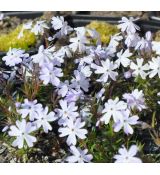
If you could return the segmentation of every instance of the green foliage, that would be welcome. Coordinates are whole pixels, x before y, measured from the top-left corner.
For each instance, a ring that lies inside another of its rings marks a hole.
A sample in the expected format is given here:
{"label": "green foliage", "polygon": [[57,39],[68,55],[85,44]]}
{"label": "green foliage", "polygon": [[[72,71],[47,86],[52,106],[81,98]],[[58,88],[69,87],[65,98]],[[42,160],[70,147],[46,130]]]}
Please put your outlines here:
{"label": "green foliage", "polygon": [[19,26],[14,30],[7,34],[4,34],[0,35],[0,51],[8,51],[10,47],[13,48],[20,48],[25,50],[29,50],[31,47],[35,46],[36,42],[36,37],[33,33],[28,30],[24,30],[24,36],[19,39],[17,38],[22,28],[21,24],[20,26]]}
{"label": "green foliage", "polygon": [[160,41],[160,31],[157,31],[155,35],[155,41]]}
{"label": "green foliage", "polygon": [[111,36],[115,34],[119,31],[117,27],[114,25],[108,24],[110,23],[102,22],[95,21],[91,22],[88,26],[87,24],[87,28],[91,29],[95,29],[98,33],[99,32],[101,39],[102,43],[107,44],[109,43],[110,39]]}

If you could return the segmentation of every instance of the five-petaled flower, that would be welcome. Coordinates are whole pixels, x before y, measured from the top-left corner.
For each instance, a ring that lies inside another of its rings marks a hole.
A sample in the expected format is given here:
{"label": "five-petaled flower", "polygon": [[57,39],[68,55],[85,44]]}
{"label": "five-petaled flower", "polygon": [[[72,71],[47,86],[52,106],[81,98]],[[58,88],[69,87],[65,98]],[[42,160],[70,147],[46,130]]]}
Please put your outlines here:
{"label": "five-petaled flower", "polygon": [[142,109],[146,109],[145,100],[144,95],[142,90],[138,91],[140,90],[136,89],[134,90],[130,93],[125,93],[123,96],[123,97],[127,102],[128,107],[132,109],[136,108],[137,109],[140,111],[142,111]]}
{"label": "five-petaled flower", "polygon": [[122,149],[121,147],[118,152],[120,154],[115,155],[114,158],[115,159],[116,159],[115,163],[142,163],[141,159],[137,157],[135,157],[138,151],[138,147],[136,145],[132,145],[129,149],[128,151],[123,145]]}
{"label": "five-petaled flower", "polygon": [[50,83],[55,86],[58,86],[60,84],[60,80],[59,78],[63,76],[62,69],[54,66],[51,62],[50,64],[45,64],[41,67],[40,74],[40,80],[42,80],[44,85],[48,85]]}
{"label": "five-petaled flower", "polygon": [[120,65],[120,64],[124,67],[125,67],[129,66],[130,62],[129,56],[130,58],[132,55],[133,54],[129,52],[129,49],[127,49],[126,51],[125,49],[124,53],[122,49],[120,52],[117,53],[118,60],[117,58],[116,63],[119,67]]}
{"label": "five-petaled flower", "polygon": [[41,111],[38,111],[38,115],[36,115],[35,119],[36,117],[36,119],[34,123],[37,127],[38,128],[40,128],[42,126],[45,133],[48,133],[49,130],[52,130],[52,127],[49,122],[52,122],[56,120],[57,118],[55,115],[55,113],[53,111],[48,113],[48,109],[49,111],[48,107],[44,107],[46,108]]}
{"label": "five-petaled flower", "polygon": [[77,163],[81,163],[88,162],[86,163],[92,162],[90,161],[94,158],[93,157],[91,154],[87,154],[88,150],[86,149],[82,150],[82,149],[78,147],[77,149],[75,146],[71,146],[70,149],[70,153],[71,151],[72,155],[67,157],[66,160],[67,162],[72,163],[79,162]]}
{"label": "five-petaled flower", "polygon": [[122,110],[128,109],[127,108],[127,104],[123,101],[119,101],[119,98],[117,97],[116,96],[115,100],[109,99],[108,102],[105,103],[105,107],[102,111],[102,115],[103,114],[100,120],[101,121],[105,123],[106,124],[108,124],[112,116],[114,121],[114,122],[123,121],[123,117]]}
{"label": "five-petaled flower", "polygon": [[12,50],[11,47],[7,53],[7,55],[2,58],[3,62],[4,60],[6,65],[11,67],[16,65],[20,63],[22,63],[23,59],[24,58],[30,57],[28,56],[30,55],[24,52],[26,51],[19,49],[13,48]]}
{"label": "five-petaled flower", "polygon": [[130,17],[128,20],[126,17],[122,17],[122,20],[119,21],[120,25],[119,23],[118,28],[120,28],[122,32],[126,32],[125,31],[128,33],[135,33],[137,29],[138,30],[141,30],[139,29],[141,28],[132,22],[139,20],[137,19],[132,18],[134,17]]}
{"label": "five-petaled flower", "polygon": [[118,73],[114,71],[117,67],[117,65],[113,63],[113,62],[108,59],[105,60],[107,61],[101,61],[101,65],[103,66],[99,66],[93,63],[91,65],[92,68],[95,69],[95,73],[98,74],[102,74],[98,80],[97,78],[97,81],[105,83],[108,81],[109,77],[113,80],[115,81],[117,76],[118,76]]}
{"label": "five-petaled flower", "polygon": [[68,118],[74,118],[78,117],[79,113],[77,112],[78,106],[75,106],[75,102],[71,102],[69,103],[65,100],[60,100],[59,103],[61,107],[61,109],[57,109],[59,117],[64,120]]}
{"label": "five-petaled flower", "polygon": [[17,109],[17,113],[18,111],[19,115],[20,113],[22,118],[26,118],[28,115],[31,122],[32,121],[36,118],[37,114],[38,116],[38,111],[42,111],[42,105],[38,103],[37,104],[37,100],[31,101],[30,102],[27,98],[26,100],[25,98],[24,103],[23,103],[19,106],[21,107]]}
{"label": "five-petaled flower", "polygon": [[149,78],[153,78],[154,76],[158,75],[159,79],[160,77],[160,57],[156,57],[158,58],[152,58],[152,61],[149,61],[149,67],[151,70],[149,73]]}
{"label": "five-petaled flower", "polygon": [[146,75],[147,77],[148,73],[144,72],[149,70],[149,66],[148,63],[147,63],[143,65],[144,59],[142,58],[137,58],[136,61],[137,61],[137,65],[133,62],[132,61],[130,67],[133,71],[132,75],[135,77],[139,76],[139,74],[142,79],[146,79]]}
{"label": "five-petaled flower", "polygon": [[13,124],[10,128],[10,131],[8,132],[10,136],[16,137],[16,140],[13,141],[12,146],[16,147],[17,145],[19,149],[22,148],[23,148],[25,142],[27,143],[28,147],[32,147],[34,142],[36,142],[37,138],[31,135],[30,134],[37,129],[36,128],[34,125],[33,127],[31,122],[26,122],[26,120],[24,119],[21,121],[17,120],[16,122],[16,126],[14,125]]}
{"label": "five-petaled flower", "polygon": [[67,141],[66,141],[68,145],[76,145],[77,141],[77,140],[76,136],[77,137],[80,139],[84,139],[86,138],[86,134],[89,132],[87,131],[88,130],[81,128],[85,126],[85,122],[81,122],[81,119],[80,118],[74,119],[70,119],[72,118],[68,119],[67,118],[66,125],[65,127],[60,127],[58,131],[62,134],[58,135],[61,137],[69,136],[67,137]]}
{"label": "five-petaled flower", "polygon": [[41,34],[39,35],[43,35],[44,31],[44,29],[49,29],[49,28],[45,22],[46,21],[37,21],[36,23],[31,30],[31,32],[32,32],[36,35]]}
{"label": "five-petaled flower", "polygon": [[128,135],[129,134],[133,134],[133,132],[134,132],[132,127],[130,126],[135,125],[138,123],[137,119],[138,121],[139,117],[135,115],[130,117],[130,111],[128,110],[124,110],[126,111],[122,111],[123,118],[122,122],[120,119],[119,121],[115,123],[114,127],[114,131],[117,132],[119,132],[123,127],[124,132]]}

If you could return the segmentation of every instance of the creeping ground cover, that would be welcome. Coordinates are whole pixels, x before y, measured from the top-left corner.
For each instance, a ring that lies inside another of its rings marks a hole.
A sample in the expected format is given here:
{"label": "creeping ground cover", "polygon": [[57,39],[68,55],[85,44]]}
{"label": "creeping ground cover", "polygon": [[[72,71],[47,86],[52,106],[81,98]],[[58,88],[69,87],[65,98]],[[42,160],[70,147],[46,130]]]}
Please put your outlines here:
{"label": "creeping ground cover", "polygon": [[[5,56],[1,58],[0,74],[0,162],[59,162],[80,163],[84,162],[125,163],[160,162],[160,97],[160,42],[156,40],[153,34],[149,31],[145,33],[141,32],[141,28],[136,23],[137,19],[124,17],[115,25],[100,23],[95,21],[87,26],[78,27],[74,28],[68,25],[63,16],[55,16],[49,21],[38,21],[34,24],[31,22],[23,24],[16,38],[22,40],[26,31],[31,34],[47,36],[47,40],[40,45],[36,54],[30,56],[24,49],[10,47]],[[109,28],[111,33],[106,30]]]}

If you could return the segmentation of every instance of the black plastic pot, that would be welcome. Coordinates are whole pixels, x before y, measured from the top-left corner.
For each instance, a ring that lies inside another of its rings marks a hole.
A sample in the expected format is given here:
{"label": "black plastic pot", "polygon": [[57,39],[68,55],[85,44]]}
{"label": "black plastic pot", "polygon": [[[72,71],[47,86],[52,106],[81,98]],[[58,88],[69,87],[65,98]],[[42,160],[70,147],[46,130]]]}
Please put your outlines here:
{"label": "black plastic pot", "polygon": [[81,15],[90,15],[90,11],[77,11],[76,14]]}
{"label": "black plastic pot", "polygon": [[[111,24],[118,24],[118,21],[122,18],[118,17],[103,17],[87,15],[68,15],[70,16],[66,16],[65,18],[72,27],[77,27],[84,26],[88,24],[92,21],[96,20],[99,21],[103,21],[107,22]],[[144,20],[140,20],[136,22],[141,28],[142,32],[150,31],[153,32],[157,32],[155,31],[160,30],[160,23],[157,21],[150,21]]]}
{"label": "black plastic pot", "polygon": [[149,12],[149,19],[153,21],[156,21],[160,23],[160,12],[158,11],[153,11]]}
{"label": "black plastic pot", "polygon": [[39,17],[43,15],[43,12],[41,11],[18,11],[14,12],[7,12],[3,14],[6,16],[14,17],[15,16],[21,19],[33,19]]}
{"label": "black plastic pot", "polygon": [[[13,17],[17,17],[21,19],[34,19],[43,15],[43,12],[39,11],[36,12],[28,11],[25,12],[25,11],[21,12],[8,12],[3,14],[6,16]],[[38,49],[36,48],[34,48],[26,52],[29,53],[31,55],[32,55],[36,53],[37,53]],[[0,57],[2,57],[6,55],[6,52],[4,52],[0,51]]]}

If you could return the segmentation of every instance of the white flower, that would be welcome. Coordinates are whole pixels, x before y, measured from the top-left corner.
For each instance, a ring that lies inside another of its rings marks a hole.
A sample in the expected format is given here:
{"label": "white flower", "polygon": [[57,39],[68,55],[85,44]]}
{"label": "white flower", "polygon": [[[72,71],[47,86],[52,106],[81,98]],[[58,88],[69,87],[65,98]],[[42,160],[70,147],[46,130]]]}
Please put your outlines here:
{"label": "white flower", "polygon": [[127,104],[130,108],[134,109],[135,108],[139,110],[140,112],[142,109],[146,109],[144,95],[142,90],[138,91],[140,90],[136,89],[131,92],[133,93],[125,93],[123,96],[124,99],[127,100]]}
{"label": "white flower", "polygon": [[134,34],[130,33],[128,34],[127,35],[125,41],[125,45],[126,43],[127,47],[136,47],[138,42],[140,41],[140,37],[139,36],[137,33],[132,33]]}
{"label": "white flower", "polygon": [[129,71],[124,72],[124,76],[127,80],[128,79],[132,77],[132,73],[130,69]]}
{"label": "white flower", "polygon": [[82,72],[85,77],[90,77],[92,73],[90,66],[86,66],[82,65],[84,66],[79,65],[78,68],[79,71]]}
{"label": "white flower", "polygon": [[86,32],[86,28],[84,27],[78,27],[73,29],[75,30],[77,35],[81,36],[85,36]]}
{"label": "white flower", "polygon": [[49,122],[52,122],[56,120],[58,118],[56,117],[54,112],[49,112],[48,114],[48,107],[45,107],[45,109],[41,111],[38,111],[38,115],[36,115],[36,121],[33,123],[38,127],[36,128],[40,128],[42,126],[45,133],[48,133],[49,130],[52,130],[52,127]]}
{"label": "white flower", "polygon": [[0,13],[0,21],[2,21],[5,17],[4,18],[4,13]]}
{"label": "white flower", "polygon": [[105,58],[108,57],[114,57],[116,52],[117,52],[117,47],[119,44],[119,42],[124,38],[119,34],[121,33],[118,33],[112,36],[111,37],[108,47],[107,46],[105,50],[106,54]]}
{"label": "white flower", "polygon": [[118,28],[121,29],[122,32],[126,32],[125,31],[128,33],[135,33],[137,29],[138,30],[141,30],[139,29],[141,28],[132,22],[139,20],[137,19],[132,18],[134,17],[130,17],[128,20],[126,17],[122,17],[122,20],[118,22],[120,23],[122,23],[118,25]]}
{"label": "white flower", "polygon": [[2,132],[7,132],[7,131],[9,128],[9,126],[5,126],[2,130]]}
{"label": "white flower", "polygon": [[95,48],[91,48],[90,51],[90,56],[97,58],[97,57],[100,58],[105,58],[106,57],[106,53],[104,49],[104,47],[103,49],[101,45],[99,45]]}
{"label": "white flower", "polygon": [[131,116],[130,118],[130,111],[128,110],[124,110],[126,111],[122,111],[123,119],[123,121],[120,121],[119,119],[119,121],[115,123],[114,127],[114,131],[117,132],[118,132],[123,128],[125,133],[128,135],[129,134],[133,134],[133,127],[132,129],[131,125],[136,125],[138,123],[137,119],[138,121],[139,117],[135,115],[136,116]]}
{"label": "white flower", "polygon": [[93,63],[91,65],[92,68],[97,70],[94,72],[97,74],[104,74],[96,81],[99,81],[105,83],[107,82],[109,77],[113,80],[115,81],[116,80],[116,76],[118,76],[118,73],[112,70],[115,70],[117,67],[117,65],[113,63],[113,62],[108,59],[105,60],[107,61],[101,61],[101,65],[103,66],[99,66]]}
{"label": "white flower", "polygon": [[61,119],[72,118],[76,118],[79,114],[77,111],[78,107],[76,105],[75,107],[75,102],[67,103],[67,101],[65,100],[60,100],[59,103],[61,107],[61,109],[58,109],[58,113],[59,117],[63,118]]}
{"label": "white flower", "polygon": [[32,27],[32,21],[30,21],[28,22],[24,24],[23,23],[23,28],[26,29],[31,29]]}
{"label": "white flower", "polygon": [[78,65],[83,65],[87,63],[88,64],[90,65],[93,61],[93,59],[91,55],[87,56],[86,56],[82,58],[77,59],[75,62],[80,64]]}
{"label": "white flower", "polygon": [[112,116],[115,123],[116,122],[120,120],[121,121],[123,121],[123,117],[122,110],[125,110],[127,108],[127,104],[125,102],[121,101],[120,102],[118,97],[116,98],[114,99],[116,100],[109,99],[108,102],[105,103],[105,107],[102,111],[103,115],[100,120],[101,121],[105,122],[105,124],[108,124],[111,118]]}
{"label": "white flower", "polygon": [[67,22],[64,22],[63,26],[62,27],[53,37],[54,38],[49,39],[52,40],[56,38],[60,39],[64,37],[70,33],[70,32],[74,30],[69,26]]}
{"label": "white flower", "polygon": [[105,90],[105,88],[103,88],[96,94],[96,98],[99,100],[103,100],[102,101],[104,100],[103,94],[104,96]]}
{"label": "white flower", "polygon": [[84,139],[86,138],[86,134],[88,133],[86,129],[82,129],[83,126],[84,128],[85,122],[81,122],[81,120],[82,119],[78,118],[75,120],[74,120],[70,118],[70,120],[69,118],[66,122],[66,127],[62,127],[58,129],[60,130],[58,130],[61,134],[58,136],[63,137],[68,136],[67,139],[67,141],[66,141],[68,145],[76,145],[77,141],[77,140],[76,136],[77,137],[80,139]]}
{"label": "white flower", "polygon": [[68,79],[67,81],[66,79],[65,82],[63,82],[61,81],[59,85],[60,86],[55,87],[58,89],[56,91],[59,93],[57,94],[63,97],[65,97],[70,88],[69,83]]}
{"label": "white flower", "polygon": [[138,151],[138,147],[136,145],[132,145],[128,151],[125,147],[120,148],[118,152],[120,154],[115,155],[114,158],[115,159],[116,159],[115,163],[142,163],[141,159],[134,156],[136,155]]}
{"label": "white flower", "polygon": [[70,149],[70,151],[73,155],[67,157],[66,160],[68,162],[73,163],[77,162],[79,163],[90,162],[93,158],[94,157],[90,154],[87,154],[88,150],[89,149],[85,149],[83,150],[78,147],[77,149],[75,146],[71,146]]}
{"label": "white flower", "polygon": [[95,39],[99,39],[100,36],[98,32],[94,29],[86,29],[88,33],[91,37],[91,38]]}
{"label": "white flower", "polygon": [[52,27],[56,30],[61,29],[63,25],[64,21],[64,17],[63,16],[57,17],[59,16],[55,17],[52,17],[52,22],[51,20]]}
{"label": "white flower", "polygon": [[68,34],[73,30],[68,24],[65,20],[64,22],[64,17],[62,16],[58,17],[53,17],[51,23],[52,23],[52,27],[56,30],[60,30],[53,36],[53,39],[51,36],[49,40],[52,40],[56,38],[62,38]]}
{"label": "white flower", "polygon": [[58,66],[60,67],[63,62],[64,64],[64,59],[66,55],[65,56],[66,52],[62,49],[64,48],[62,48],[57,51],[53,53],[53,58],[54,56],[53,62],[52,60],[53,65]]}
{"label": "white flower", "polygon": [[54,48],[52,48],[52,50],[47,48],[46,50],[42,44],[39,48],[38,53],[30,57],[32,58],[34,63],[38,63],[40,67],[41,66],[45,63],[49,63],[48,64],[53,60],[53,56],[52,53],[54,50]]}
{"label": "white flower", "polygon": [[86,38],[82,36],[78,36],[74,38],[69,39],[71,40],[69,41],[73,44],[70,44],[69,46],[73,52],[76,52],[77,50],[81,53],[83,53],[84,52],[86,48],[85,45],[87,42]]}
{"label": "white flower", "polygon": [[143,64],[144,60],[143,58],[139,59],[141,58],[137,58],[136,61],[137,61],[137,65],[133,62],[131,62],[130,67],[133,71],[132,75],[135,77],[139,75],[140,75],[142,79],[146,79],[147,73],[145,71],[149,70],[149,66],[147,62],[144,66]]}
{"label": "white flower", "polygon": [[116,52],[117,52],[117,50],[116,46],[109,44],[107,48],[106,46],[105,52],[106,50],[106,58],[109,57],[114,57]]}
{"label": "white flower", "polygon": [[77,27],[79,28],[75,28],[77,35],[78,36],[70,39],[71,44],[69,46],[73,52],[76,52],[77,50],[81,53],[83,53],[86,49],[85,43],[86,45],[88,42],[87,37],[86,39],[85,33],[86,31],[84,27]]}
{"label": "white flower", "polygon": [[6,65],[11,67],[16,65],[22,62],[22,59],[25,58],[29,57],[29,54],[26,54],[24,50],[13,48],[12,50],[11,47],[7,53],[7,56],[5,56],[2,58],[3,62],[4,60]]}
{"label": "white flower", "polygon": [[16,126],[14,125],[13,124],[10,128],[10,131],[8,132],[10,136],[12,136],[16,137],[16,140],[13,141],[12,146],[16,147],[17,145],[20,150],[21,147],[22,149],[24,145],[24,141],[26,141],[26,142],[29,147],[32,147],[34,142],[36,142],[36,138],[35,137],[30,135],[30,133],[31,133],[36,130],[36,127],[31,124],[29,121],[27,124],[24,118],[22,121],[17,120],[16,122]]}
{"label": "white flower", "polygon": [[160,55],[160,42],[158,41],[152,41],[152,50],[156,52],[157,55]]}
{"label": "white flower", "polygon": [[142,36],[141,40],[139,40],[135,48],[135,50],[139,50],[137,49],[142,50],[146,52],[150,52],[152,49],[152,45],[151,41],[152,39],[152,35],[150,31],[148,31],[147,33],[146,31],[145,38],[146,38],[145,40]]}
{"label": "white flower", "polygon": [[120,44],[118,43],[124,38],[119,34],[121,33],[118,33],[116,34],[112,36],[111,35],[111,39],[109,45],[115,47],[116,47]]}
{"label": "white flower", "polygon": [[96,40],[96,45],[100,45],[101,43],[100,34],[94,29],[87,29],[87,31],[91,38]]}
{"label": "white flower", "polygon": [[72,84],[71,85],[72,88],[78,89],[77,90],[81,88],[86,92],[88,92],[89,84],[89,79],[87,79],[84,75],[84,74],[77,70],[74,71],[75,79],[74,77],[71,81]]}
{"label": "white flower", "polygon": [[70,90],[69,90],[65,98],[66,101],[67,99],[67,102],[76,102],[78,100],[83,98],[84,94],[82,90],[78,89],[76,90],[72,89]]}
{"label": "white flower", "polygon": [[56,53],[56,55],[59,55],[64,58],[65,57],[71,58],[72,56],[72,54],[70,48],[67,46],[62,46]]}
{"label": "white flower", "polygon": [[28,22],[24,24],[23,25],[21,30],[20,33],[19,33],[17,38],[19,39],[24,36],[23,35],[24,30],[28,30],[32,28],[32,21],[31,21],[29,22]]}
{"label": "white flower", "polygon": [[149,73],[149,77],[152,78],[156,75],[158,74],[159,79],[160,77],[160,57],[156,57],[158,58],[152,58],[152,61],[149,61],[149,67],[151,70]]}
{"label": "white flower", "polygon": [[127,51],[126,49],[124,53],[122,49],[119,53],[118,51],[117,56],[118,58],[115,63],[116,63],[119,67],[121,63],[123,67],[127,67],[130,63],[130,59],[127,59],[132,56],[132,53],[129,52],[129,49],[127,49]]}
{"label": "white flower", "polygon": [[17,112],[23,116],[20,117],[25,118],[29,115],[29,119],[32,121],[34,120],[37,115],[37,112],[42,110],[42,105],[38,103],[37,104],[37,100],[31,101],[30,101],[27,99],[26,99],[23,101],[25,102],[20,105],[20,109],[17,110]]}
{"label": "white flower", "polygon": [[45,27],[46,29],[50,29],[49,28],[45,22],[46,21],[37,21],[33,28],[31,29],[31,33],[32,32],[36,35],[40,34],[43,35]]}
{"label": "white flower", "polygon": [[42,80],[44,85],[48,85],[50,83],[55,86],[58,86],[60,83],[60,79],[58,78],[63,76],[62,69],[60,68],[54,67],[52,63],[45,65],[42,66],[40,72],[40,77],[39,75],[40,80]]}

